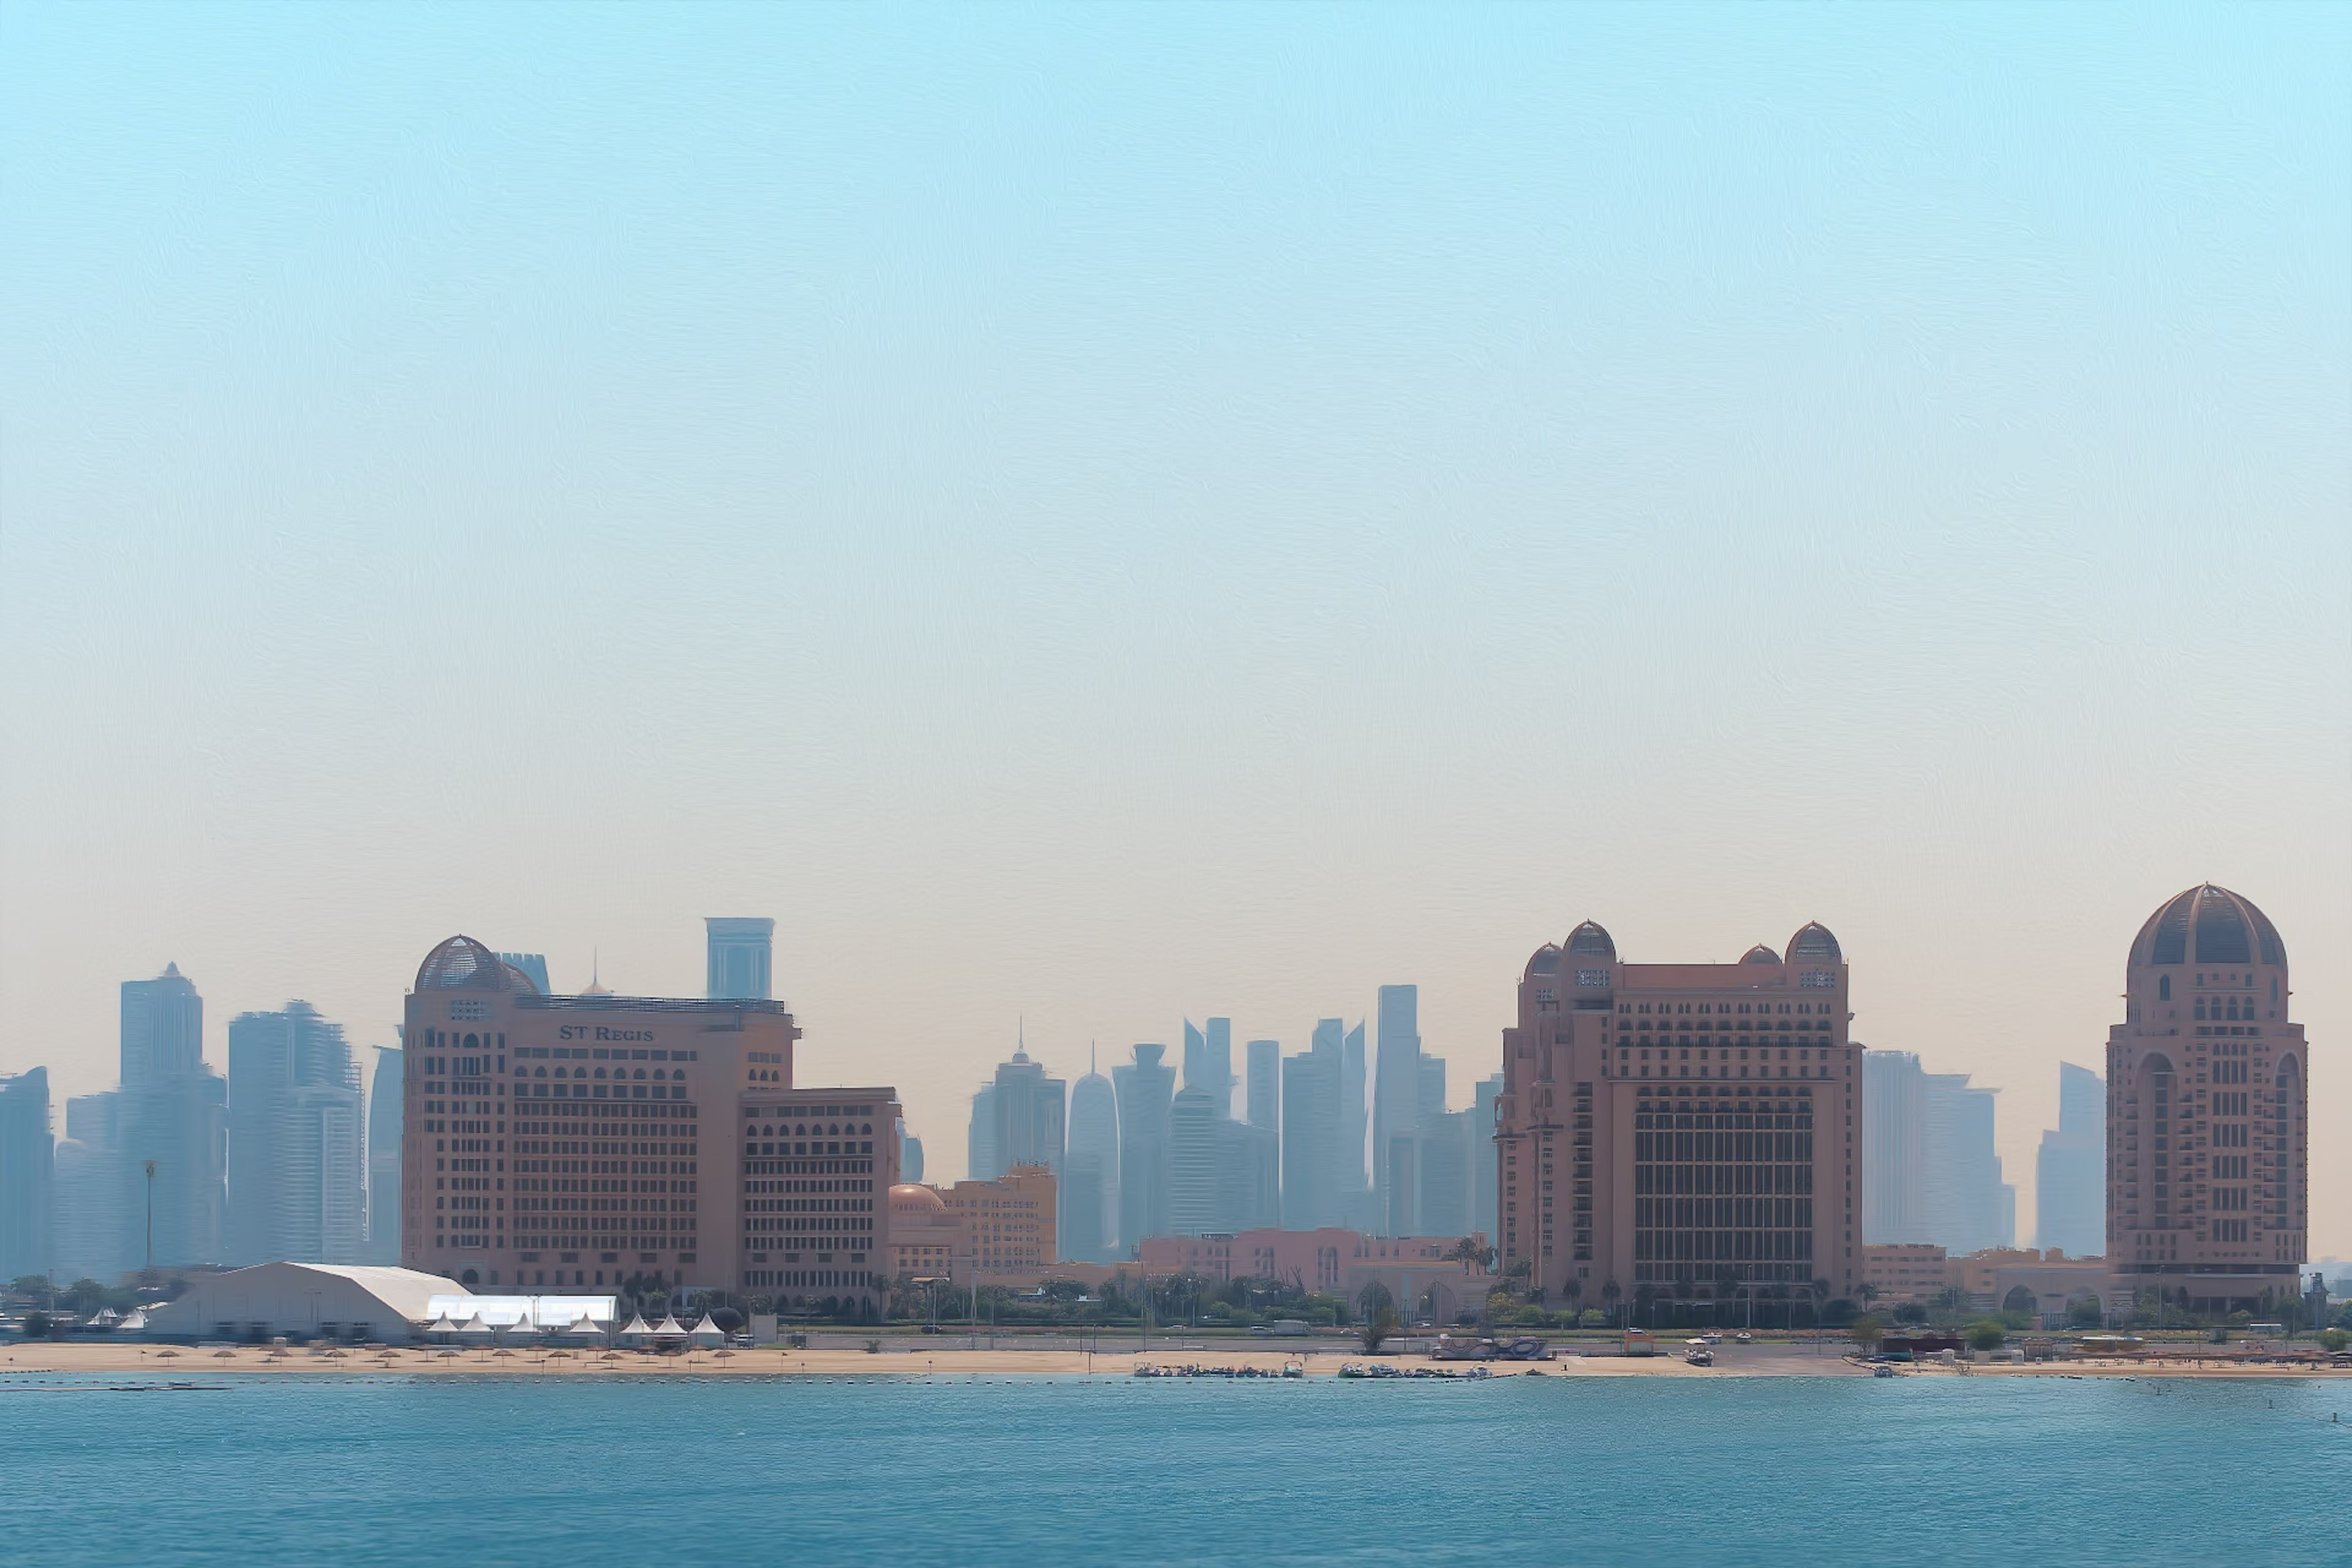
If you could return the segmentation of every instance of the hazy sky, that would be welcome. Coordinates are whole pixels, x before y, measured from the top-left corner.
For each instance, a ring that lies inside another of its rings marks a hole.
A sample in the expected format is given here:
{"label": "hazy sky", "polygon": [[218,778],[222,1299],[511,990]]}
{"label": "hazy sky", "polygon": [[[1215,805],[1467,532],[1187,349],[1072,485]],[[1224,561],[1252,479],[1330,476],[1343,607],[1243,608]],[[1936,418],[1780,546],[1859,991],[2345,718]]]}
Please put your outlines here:
{"label": "hazy sky", "polygon": [[234,1013],[307,997],[367,1044],[388,1043],[417,962],[452,931],[548,954],[558,985],[698,993],[704,914],[772,914],[808,1080],[897,1083],[940,1177],[961,1168],[966,1096],[1014,1037],[1067,1075],[1211,1013],[1302,1048],[1318,1015],[1367,1016],[1379,983],[1412,980],[1458,1101],[1493,1067],[1528,952],[1594,916],[1631,961],[1725,959],[1821,918],[1853,962],[1857,1037],[1995,1084],[2023,1232],[2061,1058],[2100,1066],[2130,936],[2162,898],[2208,878],[2255,899],[2283,930],[2315,1050],[2314,1247],[2350,1252],[2352,1014],[2352,14],[2342,8],[717,8],[15,5],[0,20],[0,1071],[46,1063],[67,1093],[111,1082],[120,983],[177,961],[205,992],[213,1061]]}

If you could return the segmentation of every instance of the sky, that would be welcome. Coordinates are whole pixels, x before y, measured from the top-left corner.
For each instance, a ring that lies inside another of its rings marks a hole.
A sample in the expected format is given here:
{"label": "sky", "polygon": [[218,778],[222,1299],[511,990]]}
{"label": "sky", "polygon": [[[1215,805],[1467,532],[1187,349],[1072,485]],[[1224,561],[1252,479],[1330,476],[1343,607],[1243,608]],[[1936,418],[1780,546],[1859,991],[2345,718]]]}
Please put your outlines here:
{"label": "sky", "polygon": [[2058,1061],[2101,1065],[2133,932],[2168,895],[2210,879],[2259,902],[2284,932],[2314,1054],[2313,1249],[2352,1255],[2352,1081],[2333,1069],[2352,1005],[2352,14],[2341,8],[450,6],[6,6],[0,39],[0,1072],[46,1065],[60,1097],[111,1083],[120,983],[177,963],[204,991],[212,1061],[234,1014],[307,998],[365,1045],[389,1044],[417,963],[453,931],[548,957],[558,987],[698,994],[704,915],[772,915],[805,1082],[896,1083],[938,1180],[961,1168],[968,1095],[1015,1039],[1070,1078],[1210,1015],[1302,1049],[1318,1016],[1369,1016],[1378,984],[1412,982],[1457,1104],[1496,1067],[1528,953],[1593,917],[1631,961],[1724,961],[1821,919],[1852,963],[1855,1038],[2000,1088],[2000,1145],[2030,1241],[2033,1146],[2055,1120]]}

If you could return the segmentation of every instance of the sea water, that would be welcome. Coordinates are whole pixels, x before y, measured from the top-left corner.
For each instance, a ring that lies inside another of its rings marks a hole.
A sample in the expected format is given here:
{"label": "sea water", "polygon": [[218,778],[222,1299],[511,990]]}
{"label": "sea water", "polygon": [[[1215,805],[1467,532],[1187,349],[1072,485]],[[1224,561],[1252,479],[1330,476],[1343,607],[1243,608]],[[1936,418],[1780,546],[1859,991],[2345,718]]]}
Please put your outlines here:
{"label": "sea water", "polygon": [[2176,1382],[2021,1378],[1512,1378],[1462,1384],[1089,1379],[236,1376],[189,1372],[212,1392],[112,1392],[108,1377],[0,1377],[0,1562],[269,1564],[891,1563],[1559,1563],[1783,1564],[2352,1563],[2350,1386],[2321,1381]]}

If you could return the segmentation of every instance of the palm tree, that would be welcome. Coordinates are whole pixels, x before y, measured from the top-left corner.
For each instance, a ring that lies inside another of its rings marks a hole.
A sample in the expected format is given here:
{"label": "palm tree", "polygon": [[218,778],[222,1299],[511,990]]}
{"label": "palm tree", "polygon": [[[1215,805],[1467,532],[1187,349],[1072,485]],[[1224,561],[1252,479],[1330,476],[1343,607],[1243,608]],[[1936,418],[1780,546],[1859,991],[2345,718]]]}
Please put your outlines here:
{"label": "palm tree", "polygon": [[1865,1310],[1871,1307],[1881,1292],[1880,1288],[1869,1281],[1864,1281],[1858,1286],[1855,1292]]}
{"label": "palm tree", "polygon": [[1612,1320],[1616,1317],[1618,1302],[1622,1293],[1618,1284],[1613,1279],[1605,1282],[1601,1292]]}

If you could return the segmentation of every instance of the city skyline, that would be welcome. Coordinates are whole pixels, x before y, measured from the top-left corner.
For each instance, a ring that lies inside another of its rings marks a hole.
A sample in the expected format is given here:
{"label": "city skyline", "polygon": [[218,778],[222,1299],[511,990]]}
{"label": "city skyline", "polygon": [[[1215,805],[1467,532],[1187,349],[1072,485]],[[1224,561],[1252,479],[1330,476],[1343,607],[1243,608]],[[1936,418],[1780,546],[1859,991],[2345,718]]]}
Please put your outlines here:
{"label": "city skyline", "polygon": [[[2150,15],[2121,49],[2104,13],[1600,9],[1454,14],[1180,9],[861,15],[811,6],[709,12],[651,30],[624,11],[18,7],[0,71],[0,135],[40,151],[0,193],[0,401],[11,430],[0,555],[0,726],[22,738],[0,768],[0,1073],[47,1067],[55,1102],[109,1087],[116,987],[174,961],[207,988],[206,1059],[224,1067],[227,1018],[303,996],[366,1050],[391,1044],[413,955],[456,930],[549,958],[557,989],[706,994],[705,918],[774,918],[772,978],[823,1081],[894,1083],[946,1169],[970,1083],[1024,1016],[1032,1048],[1066,1077],[1215,1006],[1241,1033],[1301,1049],[1319,1016],[1374,1016],[1379,985],[1408,980],[1456,1101],[1487,1069],[1526,951],[1600,917],[1632,963],[1729,958],[1819,916],[1856,960],[1853,1037],[2001,1089],[1998,1152],[2029,1215],[2041,1131],[2057,1125],[2057,1060],[2095,1060],[2122,982],[2112,933],[2205,879],[2243,891],[2295,939],[2319,1123],[2352,1116],[2326,1052],[2352,1036],[2352,732],[2350,404],[2352,171],[2341,8]],[[2312,1246],[2352,1254],[2352,1150],[2315,1139]],[[2020,1030],[1993,1033],[1948,999],[1955,963],[1998,963]]]}

